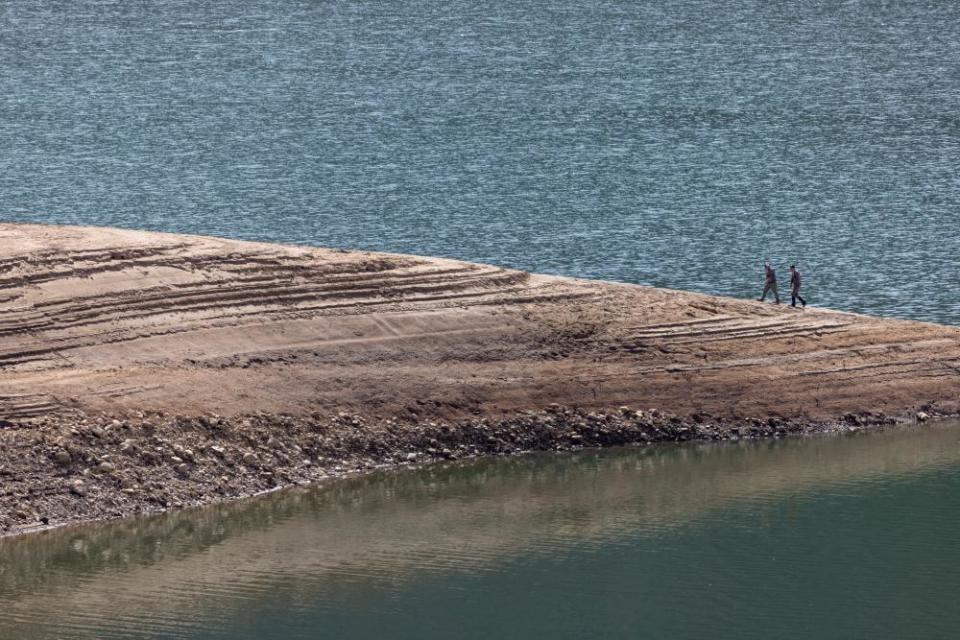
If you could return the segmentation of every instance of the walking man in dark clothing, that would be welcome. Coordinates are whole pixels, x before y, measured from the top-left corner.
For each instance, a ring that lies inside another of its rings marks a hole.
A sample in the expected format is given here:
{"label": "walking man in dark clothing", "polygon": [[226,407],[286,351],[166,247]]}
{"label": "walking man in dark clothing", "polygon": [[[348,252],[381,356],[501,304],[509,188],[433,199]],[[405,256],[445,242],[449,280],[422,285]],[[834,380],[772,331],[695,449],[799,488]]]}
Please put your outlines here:
{"label": "walking man in dark clothing", "polygon": [[770,291],[775,295],[775,303],[779,304],[780,302],[776,278],[775,272],[768,259],[765,264],[765,283],[762,295],[759,301],[763,302]]}
{"label": "walking man in dark clothing", "polygon": [[791,265],[790,268],[791,276],[790,280],[791,290],[791,299],[792,303],[791,306],[796,307],[796,302],[798,299],[805,308],[806,304],[805,300],[800,296],[801,278],[799,270],[797,270],[795,265]]}

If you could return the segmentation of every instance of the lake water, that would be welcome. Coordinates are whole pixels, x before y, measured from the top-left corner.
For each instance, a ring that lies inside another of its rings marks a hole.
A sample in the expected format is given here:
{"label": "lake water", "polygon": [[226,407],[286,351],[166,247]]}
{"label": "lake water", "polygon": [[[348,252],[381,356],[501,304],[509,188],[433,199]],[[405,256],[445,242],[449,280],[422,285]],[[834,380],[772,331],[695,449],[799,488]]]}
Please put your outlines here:
{"label": "lake water", "polygon": [[960,246],[960,2],[870,0],[666,0],[661,2],[468,0],[204,0],[1,0],[0,16],[0,216],[13,220],[107,225],[457,257],[553,273],[610,279],[739,296],[758,295],[764,256],[778,263],[782,278],[792,260],[802,266],[811,302],[836,308],[960,323],[958,250]]}
{"label": "lake water", "polygon": [[[960,3],[820,0],[665,1],[313,0],[1,0],[0,13],[0,217],[7,220],[103,225],[456,257],[551,273],[618,280],[745,297],[759,294],[762,258],[801,265],[812,304],[960,325],[956,286],[960,273]],[[64,638],[859,638],[954,637],[960,623],[955,597],[960,591],[960,428],[953,426],[849,438],[528,457],[354,480],[225,507],[0,541],[0,638]]]}
{"label": "lake water", "polygon": [[847,437],[597,451],[494,460],[356,478],[211,509],[62,530],[0,543],[0,638],[186,639],[397,638],[591,638],[886,639],[955,637],[960,624],[960,572],[960,423]]}

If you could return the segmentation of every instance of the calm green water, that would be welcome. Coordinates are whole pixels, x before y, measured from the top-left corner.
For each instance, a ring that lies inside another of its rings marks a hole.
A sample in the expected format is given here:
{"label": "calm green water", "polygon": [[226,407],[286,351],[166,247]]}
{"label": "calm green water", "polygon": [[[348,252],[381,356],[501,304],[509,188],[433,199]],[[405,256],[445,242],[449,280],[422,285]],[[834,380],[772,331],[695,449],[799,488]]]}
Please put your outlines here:
{"label": "calm green water", "polygon": [[230,506],[101,526],[82,527],[0,542],[0,638],[288,639],[293,638],[872,638],[952,638],[960,626],[960,571],[960,423],[892,432],[801,441],[691,446],[542,455],[378,475],[298,490]]}
{"label": "calm green water", "polygon": [[8,219],[109,225],[450,256],[543,271],[745,296],[758,294],[763,257],[802,265],[811,302],[838,308],[957,323],[960,234],[960,3],[950,0],[899,3],[887,0],[664,0],[660,1],[376,0],[1,0],[0,16],[0,215]]}

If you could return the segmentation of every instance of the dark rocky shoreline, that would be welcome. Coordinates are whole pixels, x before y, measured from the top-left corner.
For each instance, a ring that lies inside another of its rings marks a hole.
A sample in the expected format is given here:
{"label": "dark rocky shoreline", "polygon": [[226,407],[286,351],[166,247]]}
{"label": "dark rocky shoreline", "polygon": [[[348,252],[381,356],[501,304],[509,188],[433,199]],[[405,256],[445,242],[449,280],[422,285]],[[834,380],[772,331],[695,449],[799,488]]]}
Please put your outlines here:
{"label": "dark rocky shoreline", "polygon": [[437,421],[414,422],[393,420],[374,421],[344,413],[332,418],[258,414],[227,418],[215,415],[189,417],[148,414],[86,416],[81,414],[51,417],[23,423],[6,423],[0,432],[0,476],[4,481],[0,504],[0,535],[15,535],[83,521],[106,520],[207,505],[343,475],[443,461],[544,451],[679,442],[780,438],[832,432],[846,432],[944,416],[928,405],[909,417],[866,412],[848,414],[835,421],[819,423],[778,418],[726,420],[701,413],[682,417],[655,410],[636,410],[625,406],[613,411],[587,411],[553,405],[544,411],[523,412],[499,419],[474,419],[451,424]]}

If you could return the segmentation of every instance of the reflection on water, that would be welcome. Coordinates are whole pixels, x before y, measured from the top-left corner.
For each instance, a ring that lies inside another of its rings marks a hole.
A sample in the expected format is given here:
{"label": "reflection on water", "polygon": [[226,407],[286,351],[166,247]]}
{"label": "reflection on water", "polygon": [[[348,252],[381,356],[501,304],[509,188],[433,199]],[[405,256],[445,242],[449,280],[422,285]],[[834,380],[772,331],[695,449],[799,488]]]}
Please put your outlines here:
{"label": "reflection on water", "polygon": [[948,425],[875,434],[794,441],[597,451],[486,461],[350,479],[226,506],[98,526],[85,526],[0,542],[0,638],[247,638],[460,636],[465,637],[634,637],[643,629],[655,637],[700,637],[721,622],[737,637],[849,637],[860,632],[890,637],[923,628],[948,629],[960,623],[947,596],[960,586],[952,572],[960,511],[960,427]]}

